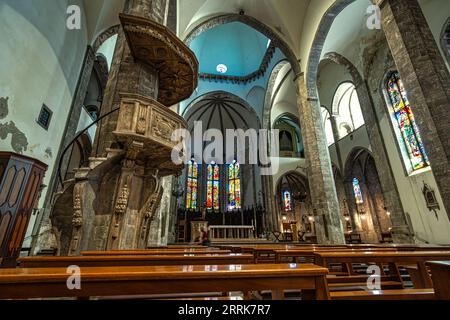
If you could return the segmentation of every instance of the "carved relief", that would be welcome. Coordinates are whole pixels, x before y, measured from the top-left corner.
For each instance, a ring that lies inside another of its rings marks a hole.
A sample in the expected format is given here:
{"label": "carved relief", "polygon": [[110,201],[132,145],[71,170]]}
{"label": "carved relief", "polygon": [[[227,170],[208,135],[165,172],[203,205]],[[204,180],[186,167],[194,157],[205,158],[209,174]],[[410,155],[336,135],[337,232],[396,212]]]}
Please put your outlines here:
{"label": "carved relief", "polygon": [[115,211],[116,215],[121,215],[125,214],[128,203],[129,196],[128,181],[127,181],[121,189],[118,196],[115,207]]}
{"label": "carved relief", "polygon": [[147,106],[141,105],[138,108],[138,117],[136,129],[136,133],[139,134],[144,135],[146,131],[147,119],[147,110],[148,110]]}
{"label": "carved relief", "polygon": [[152,132],[155,136],[168,141],[171,141],[171,137],[173,132],[176,130],[177,126],[174,122],[160,115],[156,114],[154,120],[154,126],[152,130]]}
{"label": "carved relief", "polygon": [[[159,167],[163,167],[169,171],[173,169],[179,170],[180,168],[173,164],[171,160],[171,155],[173,148],[180,142],[171,140],[173,132],[178,129],[187,127],[185,120],[179,115],[173,111],[166,108],[155,100],[150,98],[135,94],[121,93],[121,105],[116,130],[113,132],[119,142],[126,146],[125,150],[127,155],[124,165],[130,168],[135,164],[131,161],[141,156]],[[139,148],[132,150],[139,143]],[[158,162],[153,161],[157,159]],[[166,174],[173,174],[169,172]]]}
{"label": "carved relief", "polygon": [[135,166],[135,162],[139,154],[143,149],[143,143],[135,141],[132,141],[127,148],[126,155],[126,156],[123,162],[123,166],[126,168],[132,168]]}
{"label": "carved relief", "polygon": [[82,225],[82,213],[81,192],[81,187],[77,184],[74,188],[73,209],[72,225],[76,228],[80,228]]}
{"label": "carved relief", "polygon": [[147,204],[145,212],[145,218],[147,219],[151,219],[153,218],[159,204],[161,200],[163,193],[163,188],[159,188],[159,190],[155,193],[154,193],[150,196],[148,201]]}
{"label": "carved relief", "polygon": [[158,101],[167,106],[171,106],[189,97],[197,86],[198,76],[198,62],[193,52],[174,34],[166,27],[149,19],[128,15],[121,14],[120,17],[125,34],[133,57],[159,71],[159,82]]}

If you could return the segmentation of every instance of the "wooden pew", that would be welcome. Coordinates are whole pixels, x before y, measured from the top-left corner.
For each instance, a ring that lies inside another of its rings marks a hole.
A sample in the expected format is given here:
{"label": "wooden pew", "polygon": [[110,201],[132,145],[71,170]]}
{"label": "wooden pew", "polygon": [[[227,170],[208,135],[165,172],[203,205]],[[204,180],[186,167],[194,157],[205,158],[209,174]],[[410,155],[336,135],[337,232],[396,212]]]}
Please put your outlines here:
{"label": "wooden pew", "polygon": [[[315,260],[317,264],[325,267],[332,263],[361,263],[370,264],[375,263],[389,266],[389,276],[381,275],[381,283],[382,289],[402,289],[396,293],[407,295],[411,298],[429,298],[431,286],[430,285],[426,288],[414,288],[420,291],[413,292],[404,291],[403,281],[399,273],[398,265],[409,264],[417,264],[420,271],[421,282],[424,283],[430,282],[429,275],[424,267],[426,261],[433,260],[450,260],[450,251],[378,251],[366,252],[315,252]],[[347,287],[358,286],[365,289],[369,275],[361,276],[327,277],[328,283],[330,289],[341,290]],[[346,298],[350,299],[355,296],[370,298],[379,298],[377,294],[370,294],[370,292],[365,295],[361,293],[354,293],[354,290],[346,293],[332,294],[330,297],[342,299]],[[392,291],[388,293],[394,295]],[[417,297],[411,297],[417,294]]]}
{"label": "wooden pew", "polygon": [[425,264],[430,267],[433,284],[435,292],[436,299],[443,300],[450,300],[450,261],[430,261]]}
{"label": "wooden pew", "polygon": [[198,293],[211,292],[212,287],[215,291],[224,292],[239,291],[246,292],[266,290],[271,290],[274,297],[283,297],[280,293],[284,290],[297,289],[315,290],[315,298],[319,300],[330,299],[326,284],[327,269],[319,266],[308,264],[301,265],[285,264],[251,264],[249,265],[185,266],[106,267],[95,267],[81,268],[81,290],[70,290],[67,286],[68,277],[72,274],[66,273],[66,268],[27,268],[5,269],[0,270],[0,299],[18,299],[64,297],[76,297],[83,298],[101,296],[128,296],[158,294],[185,293]]}
{"label": "wooden pew", "polygon": [[254,256],[247,254],[190,254],[186,255],[110,255],[96,256],[42,257],[29,257],[17,259],[21,268],[38,268],[67,267],[73,265],[81,267],[133,266],[184,265],[213,265],[236,264],[250,264],[254,263]]}
{"label": "wooden pew", "polygon": [[176,255],[195,254],[199,255],[204,254],[227,254],[232,253],[228,250],[224,250],[212,249],[207,250],[195,249],[186,249],[182,250],[176,249],[164,249],[160,250],[150,249],[145,250],[122,250],[100,251],[82,251],[81,254],[83,256],[103,256],[126,255]]}
{"label": "wooden pew", "polygon": [[435,299],[434,290],[432,289],[402,289],[400,290],[380,290],[358,291],[344,291],[330,292],[330,296],[332,300],[431,300]]}

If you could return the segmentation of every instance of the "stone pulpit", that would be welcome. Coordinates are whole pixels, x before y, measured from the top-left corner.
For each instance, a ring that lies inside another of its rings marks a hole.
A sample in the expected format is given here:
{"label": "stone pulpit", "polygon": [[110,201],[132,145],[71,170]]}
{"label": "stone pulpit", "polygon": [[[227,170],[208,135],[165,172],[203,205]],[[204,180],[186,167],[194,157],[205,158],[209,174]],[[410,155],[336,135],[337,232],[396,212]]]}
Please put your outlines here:
{"label": "stone pulpit", "polygon": [[120,15],[121,26],[102,108],[102,114],[112,114],[99,123],[89,167],[77,169],[73,180],[67,182],[55,206],[52,223],[61,233],[61,254],[77,255],[82,250],[138,249],[146,247],[149,240],[150,225],[163,195],[162,178],[178,174],[184,167],[183,163],[174,164],[171,157],[173,149],[181,142],[173,138],[174,131],[188,127],[185,120],[169,108],[189,97],[197,86],[198,62],[193,52],[163,24],[168,0],[147,1],[136,0],[127,3],[125,13]]}

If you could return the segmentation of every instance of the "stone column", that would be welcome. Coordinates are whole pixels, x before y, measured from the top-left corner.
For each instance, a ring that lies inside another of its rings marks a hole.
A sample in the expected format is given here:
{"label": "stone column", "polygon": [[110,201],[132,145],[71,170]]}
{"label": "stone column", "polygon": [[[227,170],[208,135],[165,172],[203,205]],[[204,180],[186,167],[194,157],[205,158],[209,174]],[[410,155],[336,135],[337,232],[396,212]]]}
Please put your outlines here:
{"label": "stone column", "polygon": [[377,119],[373,101],[369,93],[368,85],[366,81],[360,81],[355,84],[362,111],[363,111],[366,128],[371,144],[372,152],[375,162],[379,178],[386,207],[391,213],[392,230],[391,231],[394,243],[413,243],[412,233],[414,232],[409,228],[399,194],[397,186],[389,160],[386,148],[379,125],[380,121]]}
{"label": "stone column", "polygon": [[263,200],[264,202],[266,211],[265,216],[265,224],[264,228],[268,229],[270,231],[278,231],[279,227],[278,224],[278,220],[275,199],[273,189],[273,177],[268,175],[262,177],[262,186],[264,198]]}
{"label": "stone column", "polygon": [[[125,35],[122,28],[119,32],[113,60],[101,110],[101,116],[119,107],[120,105],[120,98],[119,94],[122,92],[133,93],[157,99],[158,93],[158,75],[157,71],[144,64],[136,63],[130,52]],[[125,7],[124,13],[140,17],[148,18],[162,24],[166,22],[169,0],[127,0]],[[107,157],[107,149],[114,145],[115,139],[112,133],[117,128],[118,111],[101,121],[98,127],[93,150],[93,157]]]}
{"label": "stone column", "polygon": [[319,243],[344,244],[345,240],[340,214],[339,206],[328,147],[320,113],[320,104],[317,97],[309,96],[304,77],[304,74],[297,79],[298,99],[299,115],[305,149],[305,155],[308,166],[307,170],[312,202],[312,206],[315,217],[316,227],[316,232]]}
{"label": "stone column", "polygon": [[417,0],[373,0],[381,9],[382,24],[388,44],[407,91],[418,126],[422,133],[423,143],[430,160],[434,176],[444,203],[445,208],[450,218],[450,98],[450,77],[444,61]]}
{"label": "stone column", "polygon": [[[380,124],[375,107],[375,102],[369,92],[371,91],[368,83],[361,75],[354,65],[346,58],[336,53],[328,53],[326,57],[337,64],[345,66],[352,77],[357,93],[364,119],[366,130],[369,138],[374,159],[379,178],[386,207],[391,213],[392,231],[392,236],[395,243],[413,243],[412,236],[413,232],[408,225],[395,180],[394,175],[389,160],[388,155],[381,131]],[[346,182],[350,187],[350,194],[348,199],[354,199],[351,177],[344,177],[351,180]],[[349,208],[353,207],[350,204]]]}

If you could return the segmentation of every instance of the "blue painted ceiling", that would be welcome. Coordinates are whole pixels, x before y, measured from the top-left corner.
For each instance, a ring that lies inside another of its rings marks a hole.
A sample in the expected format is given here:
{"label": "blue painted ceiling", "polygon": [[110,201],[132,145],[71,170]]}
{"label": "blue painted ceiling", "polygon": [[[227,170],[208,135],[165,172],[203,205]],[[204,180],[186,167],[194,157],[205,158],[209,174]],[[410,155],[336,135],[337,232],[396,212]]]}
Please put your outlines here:
{"label": "blue painted ceiling", "polygon": [[234,76],[246,76],[258,70],[260,66],[267,49],[269,39],[261,33],[250,27],[239,22],[226,23],[204,32],[192,41],[190,46],[198,58],[200,65],[200,73],[207,73],[221,75],[216,69],[218,64],[225,64],[229,70],[223,75]]}

